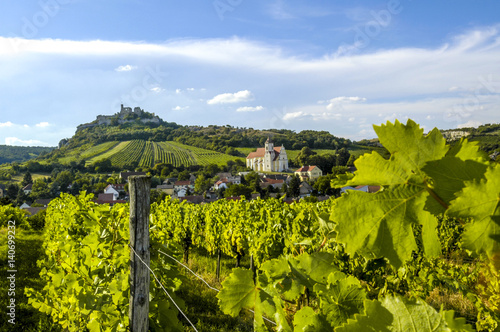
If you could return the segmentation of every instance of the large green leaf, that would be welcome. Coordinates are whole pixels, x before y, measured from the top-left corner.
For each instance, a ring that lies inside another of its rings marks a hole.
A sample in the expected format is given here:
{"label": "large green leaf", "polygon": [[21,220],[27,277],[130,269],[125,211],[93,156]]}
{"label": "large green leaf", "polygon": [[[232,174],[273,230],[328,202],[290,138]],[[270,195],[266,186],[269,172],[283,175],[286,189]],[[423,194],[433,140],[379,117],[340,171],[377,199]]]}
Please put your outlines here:
{"label": "large green leaf", "polygon": [[392,155],[388,160],[375,153],[366,155],[358,159],[355,163],[357,170],[354,178],[348,181],[345,185],[383,185],[384,190],[371,194],[351,191],[341,197],[334,207],[332,218],[337,224],[337,240],[345,244],[348,253],[353,254],[357,252],[368,258],[386,257],[394,267],[399,267],[417,248],[412,226],[422,224],[422,239],[425,252],[431,257],[439,255],[441,251],[435,228],[437,224],[435,216],[444,212],[446,204],[441,204],[439,196],[432,190],[429,177],[422,169],[427,163],[443,159],[449,149],[445,140],[437,129],[432,130],[427,136],[423,136],[423,129],[410,119],[405,126],[396,120],[394,124],[389,123],[379,126],[374,126],[381,142]]}
{"label": "large green leaf", "polygon": [[417,174],[420,174],[420,169],[426,162],[439,159],[443,157],[449,149],[444,138],[436,127],[427,135],[423,137],[423,129],[418,126],[414,121],[409,119],[406,125],[402,125],[397,119],[394,124],[389,122],[385,125],[378,126],[374,126],[374,129],[377,134],[381,144],[392,154],[397,154],[399,161],[403,164],[405,169],[410,169]]}
{"label": "large green leaf", "polygon": [[[487,164],[473,160],[463,160],[455,156],[447,156],[439,160],[429,162],[421,169],[432,178],[432,190],[444,204],[448,205],[465,186],[465,182],[475,180],[484,179],[484,175],[488,166]],[[434,196],[429,196],[426,206],[426,210],[433,211],[438,209],[434,206],[439,203]]]}
{"label": "large green leaf", "polygon": [[293,280],[306,288],[313,290],[314,285],[318,283],[322,284],[326,284],[329,274],[333,272],[337,272],[338,268],[331,263],[334,261],[335,256],[331,253],[317,252],[310,255],[307,252],[296,257],[292,257],[288,260]]}
{"label": "large green leaf", "polygon": [[312,308],[307,306],[297,311],[294,317],[293,323],[295,332],[301,331],[302,332],[330,332],[332,331],[331,327],[322,315],[317,314]]}
{"label": "large green leaf", "polygon": [[340,272],[330,274],[327,285],[323,285],[319,284],[315,285],[314,290],[320,301],[320,307],[327,320],[333,327],[342,325],[344,323],[355,314],[361,312],[363,308],[363,302],[366,298],[366,294],[362,288],[361,288],[359,280],[352,276],[347,277]]}
{"label": "large green leaf", "polygon": [[473,332],[472,326],[466,323],[466,319],[461,317],[457,318],[454,317],[454,311],[450,310],[448,311],[444,311],[441,313],[447,323],[449,328],[453,331],[460,332]]}
{"label": "large green leaf", "polygon": [[426,189],[416,185],[406,185],[404,186],[395,186],[375,194],[356,191],[350,191],[339,198],[332,216],[337,225],[336,230],[338,234],[337,240],[345,244],[347,252],[352,255],[357,252],[368,258],[386,257],[394,267],[398,267],[411,256],[412,251],[418,250],[412,229],[412,224],[419,224],[419,214],[425,213],[423,209],[426,197],[423,193]]}
{"label": "large green leaf", "polygon": [[243,308],[250,309],[255,311],[255,316],[254,321],[257,326],[262,326],[264,323],[262,318],[263,314],[270,316],[274,315],[275,311],[273,300],[274,299],[262,290],[259,284],[255,284],[253,278],[253,272],[247,269],[234,268],[230,276],[226,278],[222,284],[222,289],[217,295],[220,307],[223,312],[231,316],[236,317]]}
{"label": "large green leaf", "polygon": [[450,331],[444,318],[430,306],[421,300],[410,300],[397,296],[387,296],[381,302],[365,300],[365,310],[364,314],[356,314],[354,320],[349,319],[347,324],[334,330],[337,332],[356,332],[360,331],[399,332],[421,332]]}
{"label": "large green leaf", "polygon": [[463,237],[465,246],[477,253],[485,252],[490,256],[500,251],[500,244],[499,240],[500,232],[500,224],[498,220],[500,217],[500,167],[496,165],[488,168],[485,174],[485,179],[478,181],[468,182],[466,187],[458,194],[456,199],[452,202],[447,214],[454,217],[466,219],[467,218],[473,218],[473,222],[467,225]]}

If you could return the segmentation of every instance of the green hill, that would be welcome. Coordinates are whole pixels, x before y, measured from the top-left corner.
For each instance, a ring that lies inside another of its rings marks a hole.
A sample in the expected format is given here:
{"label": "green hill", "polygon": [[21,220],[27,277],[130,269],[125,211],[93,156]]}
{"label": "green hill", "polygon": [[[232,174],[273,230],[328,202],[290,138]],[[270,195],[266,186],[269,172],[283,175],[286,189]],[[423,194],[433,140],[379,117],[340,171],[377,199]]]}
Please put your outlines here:
{"label": "green hill", "polygon": [[6,163],[19,162],[24,162],[50,152],[55,149],[52,147],[30,147],[18,146],[0,145],[0,164]]}

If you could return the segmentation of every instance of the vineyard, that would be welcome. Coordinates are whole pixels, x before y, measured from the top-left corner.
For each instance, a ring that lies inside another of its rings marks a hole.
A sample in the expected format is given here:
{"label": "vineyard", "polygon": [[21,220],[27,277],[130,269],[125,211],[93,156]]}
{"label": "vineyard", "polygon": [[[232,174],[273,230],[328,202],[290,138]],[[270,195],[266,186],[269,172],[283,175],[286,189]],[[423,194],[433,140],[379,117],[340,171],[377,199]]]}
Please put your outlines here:
{"label": "vineyard", "polygon": [[161,163],[171,164],[175,167],[181,166],[217,164],[222,165],[227,163],[227,161],[236,159],[239,157],[230,156],[222,153],[195,147],[184,145],[173,141],[163,142],[158,142],[139,140],[103,143],[82,153],[81,157],[94,156],[87,160],[85,164],[91,164],[108,158],[114,166],[125,168],[133,166],[138,167],[152,167],[156,164]]}
{"label": "vineyard", "polygon": [[[316,203],[301,201],[290,205],[276,199],[244,201],[220,200],[210,204],[199,205],[167,199],[150,207],[151,278],[149,324],[156,331],[202,330],[203,317],[186,317],[186,304],[177,292],[186,279],[184,267],[179,261],[189,262],[192,251],[205,252],[208,258],[220,262],[221,256],[233,257],[235,267],[218,289],[203,281],[218,300],[221,315],[236,317],[251,314],[254,324],[245,330],[269,331],[497,331],[500,327],[500,260],[500,167],[486,158],[473,143],[463,140],[451,148],[436,129],[425,136],[418,125],[409,120],[406,126],[398,122],[374,127],[379,139],[392,155],[386,160],[376,152],[364,155],[355,162],[357,170],[353,175],[340,178],[333,185],[379,185],[383,189],[374,194],[350,190],[339,198]],[[127,331],[129,258],[128,205],[102,206],[94,204],[91,195],[72,196],[64,194],[51,203],[47,211],[44,246],[48,258],[39,261],[44,288],[40,290],[26,290],[32,305],[69,331]],[[241,267],[242,257],[250,257],[250,268]],[[153,154],[162,153],[152,145]],[[217,263],[216,276],[221,266]]]}

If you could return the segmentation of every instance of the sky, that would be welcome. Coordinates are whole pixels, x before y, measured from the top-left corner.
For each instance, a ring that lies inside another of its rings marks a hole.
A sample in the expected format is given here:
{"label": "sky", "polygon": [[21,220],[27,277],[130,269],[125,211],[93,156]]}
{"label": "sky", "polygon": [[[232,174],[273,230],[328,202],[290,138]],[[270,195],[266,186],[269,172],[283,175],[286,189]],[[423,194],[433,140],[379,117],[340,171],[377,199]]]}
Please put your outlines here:
{"label": "sky", "polygon": [[206,1],[140,0],[0,0],[0,145],[56,146],[61,139],[73,136],[78,125],[93,121],[97,115],[111,115],[120,111],[120,106],[139,107],[168,121],[184,125],[223,125],[259,129],[324,130],[338,136],[356,140],[376,137],[372,126],[397,119],[402,122],[412,118],[427,131],[433,128],[448,129],[500,122],[500,2],[496,0],[441,0],[437,1],[395,0],[310,0],[212,0]]}

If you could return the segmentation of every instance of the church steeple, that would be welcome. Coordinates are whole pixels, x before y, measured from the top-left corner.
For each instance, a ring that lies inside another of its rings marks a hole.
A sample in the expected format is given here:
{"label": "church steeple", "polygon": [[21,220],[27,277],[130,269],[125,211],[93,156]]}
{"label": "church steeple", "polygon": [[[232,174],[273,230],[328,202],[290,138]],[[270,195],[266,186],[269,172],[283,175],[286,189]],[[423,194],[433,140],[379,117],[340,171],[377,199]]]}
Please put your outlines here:
{"label": "church steeple", "polygon": [[269,135],[265,143],[265,149],[266,153],[268,151],[273,151],[274,149],[274,144],[271,138],[270,139]]}

